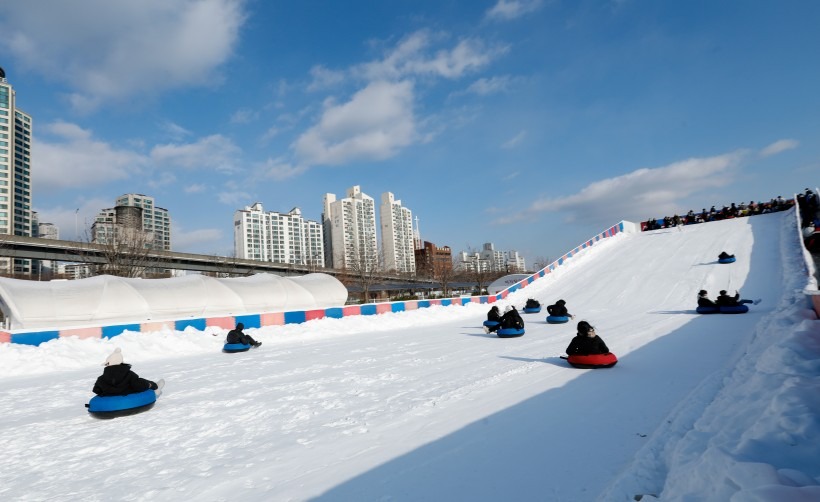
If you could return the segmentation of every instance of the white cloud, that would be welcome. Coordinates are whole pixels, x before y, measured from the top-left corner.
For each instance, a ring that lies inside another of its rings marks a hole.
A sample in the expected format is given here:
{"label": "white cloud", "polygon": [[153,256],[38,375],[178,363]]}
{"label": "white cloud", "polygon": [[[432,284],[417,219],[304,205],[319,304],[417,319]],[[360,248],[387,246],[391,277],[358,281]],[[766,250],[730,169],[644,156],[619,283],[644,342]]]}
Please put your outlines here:
{"label": "white cloud", "polygon": [[41,2],[0,2],[0,49],[20,64],[49,78],[63,81],[75,89],[68,99],[77,110],[89,111],[105,101],[140,94],[150,94],[179,87],[211,85],[220,78],[215,70],[229,58],[238,42],[238,33],[245,19],[242,0],[183,0],[172,2],[161,0],[142,0],[138,2],[111,2],[107,0],[78,0],[70,2],[48,2],[47,7]]}
{"label": "white cloud", "polygon": [[791,139],[784,139],[775,142],[762,149],[760,153],[760,157],[766,157],[780,153],[784,151],[796,148],[799,144],[799,142],[795,140]]}
{"label": "white cloud", "polygon": [[231,140],[221,135],[212,135],[203,138],[194,143],[157,145],[152,149],[150,154],[153,161],[161,167],[169,165],[188,169],[212,169],[225,173],[231,173],[239,170],[237,159],[241,151]]}
{"label": "white cloud", "polygon": [[249,203],[253,197],[251,194],[238,189],[236,190],[224,191],[217,193],[217,198],[220,203],[232,206],[236,208],[241,207]]}
{"label": "white cloud", "polygon": [[264,177],[274,179],[279,181],[293,177],[307,171],[307,166],[301,165],[293,165],[280,158],[275,159],[269,159],[258,167],[263,174]]}
{"label": "white cloud", "polygon": [[526,135],[526,131],[520,131],[517,135],[503,143],[501,147],[505,149],[511,149],[517,146],[522,142]]}
{"label": "white cloud", "polygon": [[471,92],[480,95],[488,95],[507,91],[511,82],[511,78],[508,76],[498,76],[500,77],[481,78],[472,83],[467,89],[467,92]]}
{"label": "white cloud", "polygon": [[318,123],[299,137],[292,146],[298,158],[306,165],[337,165],[356,160],[381,160],[393,156],[401,149],[418,140],[412,106],[413,102],[413,85],[407,81],[395,83],[377,80],[355,94],[350,101],[342,104],[328,103]]}
{"label": "white cloud", "polygon": [[132,151],[118,149],[104,142],[94,139],[91,132],[74,124],[60,121],[41,127],[45,137],[37,137],[32,147],[32,154],[37,160],[37,169],[32,169],[33,184],[38,192],[42,191],[46,193],[53,190],[78,187],[89,187],[127,178],[144,170],[148,163],[148,158]]}
{"label": "white cloud", "polygon": [[[78,200],[71,206],[60,205],[52,207],[45,207],[35,206],[34,210],[38,212],[40,222],[54,224],[58,227],[61,240],[81,241],[86,242],[90,241],[90,228],[94,221],[96,216],[102,209],[113,207],[115,201],[113,196],[110,200],[99,198]],[[47,197],[37,199],[47,201]]]}
{"label": "white cloud", "polygon": [[258,117],[258,112],[247,108],[243,108],[235,111],[231,116],[229,120],[233,124],[243,124],[250,123]]}
{"label": "white cloud", "polygon": [[179,226],[174,225],[172,232],[172,245],[174,250],[180,252],[193,252],[200,253],[199,249],[204,248],[203,244],[210,244],[217,243],[223,238],[223,234],[222,230],[216,229],[200,229],[191,231],[187,231]]}
{"label": "white cloud", "polygon": [[389,53],[383,59],[361,65],[353,69],[354,73],[360,75],[369,80],[400,79],[409,76],[437,76],[451,79],[460,77],[469,72],[482,68],[499,55],[507,51],[507,47],[497,46],[488,47],[482,41],[475,39],[460,40],[452,49],[441,49],[431,56],[423,53],[433,42],[433,37],[426,29],[414,33],[404,39]]}
{"label": "white cloud", "polygon": [[207,185],[203,184],[192,184],[187,186],[183,189],[185,193],[200,193],[204,192],[207,188]]}
{"label": "white cloud", "polygon": [[185,128],[171,121],[166,120],[160,123],[159,128],[165,132],[169,136],[173,138],[177,139],[189,136],[193,133]]}
{"label": "white cloud", "polygon": [[616,214],[623,218],[638,221],[645,219],[647,215],[671,215],[680,210],[680,200],[701,190],[727,185],[732,179],[731,174],[745,154],[739,151],[714,157],[689,159],[658,168],[643,168],[624,175],[595,182],[590,184],[577,193],[566,197],[548,198],[537,200],[526,210],[497,219],[493,223],[504,224],[532,217],[533,214],[545,212],[565,212],[568,221],[603,225],[611,223],[612,214]]}
{"label": "white cloud", "polygon": [[343,82],[345,78],[345,72],[341,71],[331,70],[321,65],[317,65],[311,68],[310,72],[312,79],[311,83],[308,85],[307,90],[311,92],[332,87]]}
{"label": "white cloud", "polygon": [[511,20],[522,16],[525,14],[538,10],[542,4],[542,0],[499,0],[494,6],[486,12],[486,18],[494,20]]}

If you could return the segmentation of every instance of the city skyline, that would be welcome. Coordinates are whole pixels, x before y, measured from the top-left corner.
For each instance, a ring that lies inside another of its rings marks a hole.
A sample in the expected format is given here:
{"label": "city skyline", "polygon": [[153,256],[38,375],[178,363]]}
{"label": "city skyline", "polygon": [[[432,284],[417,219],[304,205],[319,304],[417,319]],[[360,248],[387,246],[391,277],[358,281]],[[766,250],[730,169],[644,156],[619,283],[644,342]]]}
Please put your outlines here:
{"label": "city skyline", "polygon": [[0,64],[17,95],[17,106],[33,118],[31,210],[62,228],[63,239],[80,240],[96,215],[118,193],[148,193],[168,203],[176,251],[228,255],[233,251],[232,213],[237,208],[259,201],[278,210],[301,206],[305,219],[320,220],[323,194],[358,184],[371,193],[394,192],[421,222],[422,239],[455,249],[476,249],[487,241],[518,252],[529,262],[558,255],[622,219],[638,221],[742,201],[763,201],[816,187],[820,170],[818,70],[813,52],[820,42],[816,28],[820,4],[790,1],[773,4],[736,2],[657,3],[639,0],[560,2],[521,0],[315,3],[276,5],[250,0],[205,0],[197,2],[117,4],[97,0],[0,4]]}

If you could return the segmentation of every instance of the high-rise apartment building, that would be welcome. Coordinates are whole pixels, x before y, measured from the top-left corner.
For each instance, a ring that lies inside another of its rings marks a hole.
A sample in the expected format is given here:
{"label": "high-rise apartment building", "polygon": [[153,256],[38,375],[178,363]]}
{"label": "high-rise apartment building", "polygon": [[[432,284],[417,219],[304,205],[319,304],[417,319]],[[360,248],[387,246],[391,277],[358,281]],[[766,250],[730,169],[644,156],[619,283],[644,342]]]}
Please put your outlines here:
{"label": "high-rise apartment building", "polygon": [[[0,67],[0,233],[24,236],[32,236],[31,191],[31,165],[32,117],[16,107],[16,95],[14,89],[7,81],[5,71]],[[0,258],[0,272],[31,274],[31,260],[21,259]]]}
{"label": "high-rise apartment building", "polygon": [[319,222],[304,219],[299,208],[293,208],[289,213],[265,212],[261,203],[257,202],[252,205],[236,211],[234,215],[234,239],[235,253],[238,258],[280,263],[286,263],[309,266],[323,266],[325,261],[323,246],[323,228]]}
{"label": "high-rise apartment building", "polygon": [[115,207],[103,209],[96,217],[92,229],[92,242],[101,244],[112,243],[112,239],[120,234],[119,238],[123,238],[122,232],[127,231],[125,238],[143,240],[146,247],[152,249],[170,251],[171,244],[170,218],[167,209],[156,207],[154,198],[141,194],[124,194],[116,199]]}
{"label": "high-rise apartment building", "polygon": [[125,194],[117,198],[115,204],[116,207],[133,207],[142,208],[142,229],[146,232],[152,234],[153,249],[171,251],[171,225],[169,213],[167,209],[155,206],[155,198],[146,195],[133,194]]}
{"label": "high-rise apartment building", "polygon": [[332,268],[360,271],[370,271],[379,268],[379,260],[376,231],[375,200],[362,192],[359,185],[348,188],[346,198],[337,200],[335,195],[329,193],[324,196],[324,206],[322,221],[325,234],[325,248],[326,264]]}
{"label": "high-rise apartment building", "polygon": [[480,252],[461,252],[459,255],[460,266],[466,270],[475,271],[487,271],[513,273],[514,272],[524,272],[526,269],[525,259],[519,255],[518,251],[501,251],[495,250],[493,243],[485,243]]}
{"label": "high-rise apartment building", "polygon": [[406,273],[414,273],[416,269],[414,247],[414,235],[412,213],[410,209],[403,207],[400,200],[396,200],[393,193],[387,191],[381,195],[380,214],[382,249],[384,257],[384,270]]}

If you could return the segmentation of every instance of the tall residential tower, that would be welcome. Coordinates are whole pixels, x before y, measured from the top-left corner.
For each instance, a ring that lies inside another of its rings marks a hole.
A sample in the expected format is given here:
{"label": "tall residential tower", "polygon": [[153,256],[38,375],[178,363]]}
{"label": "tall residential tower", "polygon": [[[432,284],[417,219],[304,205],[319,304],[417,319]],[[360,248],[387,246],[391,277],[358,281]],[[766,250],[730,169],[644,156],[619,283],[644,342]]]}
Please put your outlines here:
{"label": "tall residential tower", "polygon": [[403,207],[400,200],[396,200],[393,193],[387,191],[381,195],[380,215],[382,246],[382,251],[384,255],[384,270],[405,273],[414,273],[416,269],[414,247],[414,235],[412,213],[409,208]]}
{"label": "tall residential tower", "polygon": [[334,194],[327,193],[324,197],[324,207],[322,218],[325,235],[325,248],[326,264],[333,268],[357,271],[371,271],[379,268],[379,260],[376,233],[375,200],[362,192],[359,185],[348,188],[346,198],[338,200]]}
{"label": "tall residential tower", "polygon": [[[32,117],[16,107],[16,97],[14,89],[7,81],[5,71],[0,67],[0,234],[10,234],[22,236],[32,236],[31,185],[31,165]],[[31,274],[31,260],[0,258],[0,272]]]}

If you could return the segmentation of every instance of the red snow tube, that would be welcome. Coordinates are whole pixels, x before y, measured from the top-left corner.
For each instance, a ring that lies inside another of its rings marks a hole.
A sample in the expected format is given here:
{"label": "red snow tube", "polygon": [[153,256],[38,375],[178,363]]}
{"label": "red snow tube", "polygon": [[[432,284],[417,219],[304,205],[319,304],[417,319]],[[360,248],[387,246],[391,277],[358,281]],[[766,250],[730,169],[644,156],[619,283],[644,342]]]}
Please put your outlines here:
{"label": "red snow tube", "polygon": [[600,368],[609,368],[615,365],[618,361],[616,356],[612,353],[608,353],[606,354],[580,355],[571,355],[567,357],[568,363],[577,368],[589,369]]}

